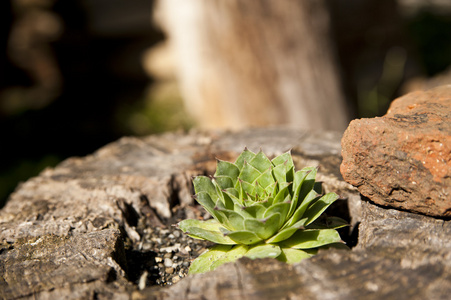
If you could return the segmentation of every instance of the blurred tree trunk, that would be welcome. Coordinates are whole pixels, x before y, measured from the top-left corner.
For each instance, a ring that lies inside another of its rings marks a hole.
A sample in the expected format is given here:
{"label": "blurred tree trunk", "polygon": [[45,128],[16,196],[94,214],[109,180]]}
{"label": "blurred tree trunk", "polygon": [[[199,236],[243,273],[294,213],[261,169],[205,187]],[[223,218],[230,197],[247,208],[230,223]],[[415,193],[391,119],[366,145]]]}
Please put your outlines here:
{"label": "blurred tree trunk", "polygon": [[186,0],[182,1],[166,0],[158,2],[157,19],[166,32],[175,55],[177,70],[187,110],[192,113],[201,127],[208,128],[222,127],[231,128],[241,128],[249,126],[278,125],[283,124],[306,128],[345,130],[349,117],[339,79],[332,45],[329,35],[329,16],[324,0],[303,0],[299,1],[285,0],[274,1],[264,0],[247,1],[243,0]]}

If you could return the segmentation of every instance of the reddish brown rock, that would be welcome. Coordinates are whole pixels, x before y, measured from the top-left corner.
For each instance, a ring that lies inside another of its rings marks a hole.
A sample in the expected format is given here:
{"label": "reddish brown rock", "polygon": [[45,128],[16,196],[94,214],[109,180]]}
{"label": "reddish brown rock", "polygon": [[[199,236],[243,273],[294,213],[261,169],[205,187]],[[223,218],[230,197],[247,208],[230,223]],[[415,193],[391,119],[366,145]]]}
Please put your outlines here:
{"label": "reddish brown rock", "polygon": [[343,161],[340,170],[345,180],[358,188],[362,194],[378,204],[384,205],[433,216],[446,217],[451,217],[451,85],[446,85],[424,92],[414,92],[397,99],[391,105],[386,115],[379,118],[352,120],[342,139],[342,151]]}

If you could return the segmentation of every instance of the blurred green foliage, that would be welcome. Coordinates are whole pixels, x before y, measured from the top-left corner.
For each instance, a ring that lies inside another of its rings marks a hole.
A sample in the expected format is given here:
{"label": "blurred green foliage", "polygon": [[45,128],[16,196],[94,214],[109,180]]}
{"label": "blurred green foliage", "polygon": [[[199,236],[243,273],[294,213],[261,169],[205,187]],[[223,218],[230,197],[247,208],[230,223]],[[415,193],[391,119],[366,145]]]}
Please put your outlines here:
{"label": "blurred green foliage", "polygon": [[116,115],[116,119],[121,131],[133,135],[145,135],[177,130],[188,130],[194,126],[194,120],[185,112],[183,100],[180,94],[178,86],[175,81],[166,81],[152,85],[144,95],[142,99],[131,105],[123,106],[119,109]]}

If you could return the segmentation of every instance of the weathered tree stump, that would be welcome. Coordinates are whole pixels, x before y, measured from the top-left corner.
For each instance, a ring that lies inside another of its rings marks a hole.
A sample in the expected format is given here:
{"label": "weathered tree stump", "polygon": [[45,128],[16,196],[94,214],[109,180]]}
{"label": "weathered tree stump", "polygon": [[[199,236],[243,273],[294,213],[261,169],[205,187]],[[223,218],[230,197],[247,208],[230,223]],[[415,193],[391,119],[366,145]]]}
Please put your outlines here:
{"label": "weathered tree stump", "polygon": [[[361,199],[356,189],[342,180],[339,172],[341,134],[328,132],[308,132],[283,128],[269,128],[230,132],[194,132],[187,134],[172,133],[141,138],[127,137],[104,147],[88,157],[68,159],[55,168],[46,170],[19,186],[0,213],[0,298],[73,299],[200,299],[316,299],[431,299],[446,298],[451,291],[450,223],[445,220],[378,207]],[[255,152],[261,148],[269,155],[276,155],[291,149],[297,169],[307,165],[319,165],[319,178],[326,191],[335,191],[348,201],[340,201],[334,208],[334,214],[349,219],[353,230],[360,223],[359,244],[350,251],[325,251],[312,258],[295,265],[287,265],[271,259],[259,260],[240,259],[237,263],[225,265],[212,272],[183,278],[171,287],[145,286],[145,281],[136,283],[142,274],[135,274],[139,254],[145,252],[142,246],[145,228],[153,229],[170,225],[181,217],[175,213],[181,210],[187,215],[197,213],[192,198],[191,176],[214,172],[215,157],[232,161],[246,146]]]}

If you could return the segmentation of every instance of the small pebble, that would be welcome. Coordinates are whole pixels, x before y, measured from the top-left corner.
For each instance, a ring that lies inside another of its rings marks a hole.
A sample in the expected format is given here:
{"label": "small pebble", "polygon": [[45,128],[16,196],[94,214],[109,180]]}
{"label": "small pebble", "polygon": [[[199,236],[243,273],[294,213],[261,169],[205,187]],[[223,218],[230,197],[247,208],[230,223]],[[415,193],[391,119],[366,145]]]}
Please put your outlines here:
{"label": "small pebble", "polygon": [[187,261],[185,261],[181,264],[185,267],[189,267],[190,265],[191,264]]}
{"label": "small pebble", "polygon": [[160,257],[155,257],[155,262],[159,263],[163,261],[164,260]]}
{"label": "small pebble", "polygon": [[170,267],[168,268],[167,269],[166,267],[165,272],[169,274],[173,274],[174,272],[174,268]]}
{"label": "small pebble", "polygon": [[172,259],[168,258],[165,258],[164,261],[164,266],[168,267],[172,267],[173,263]]}

